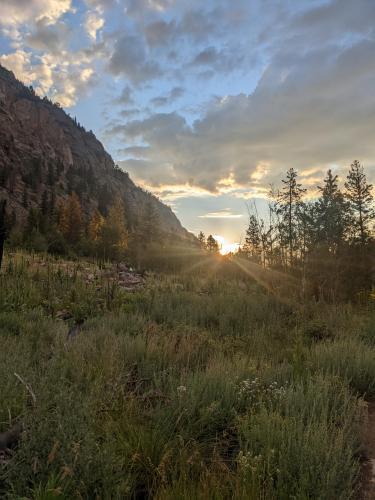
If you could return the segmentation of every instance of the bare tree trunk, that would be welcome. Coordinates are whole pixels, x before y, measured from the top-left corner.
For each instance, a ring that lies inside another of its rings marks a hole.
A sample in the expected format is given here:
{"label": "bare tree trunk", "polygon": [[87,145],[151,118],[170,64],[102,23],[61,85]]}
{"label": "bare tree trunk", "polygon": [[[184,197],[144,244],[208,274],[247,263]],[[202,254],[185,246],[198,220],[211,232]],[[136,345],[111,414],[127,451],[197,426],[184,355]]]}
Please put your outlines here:
{"label": "bare tree trunk", "polygon": [[2,200],[1,202],[0,200],[0,270],[1,268],[3,256],[4,246],[6,234],[6,223],[5,219],[6,213],[6,200]]}

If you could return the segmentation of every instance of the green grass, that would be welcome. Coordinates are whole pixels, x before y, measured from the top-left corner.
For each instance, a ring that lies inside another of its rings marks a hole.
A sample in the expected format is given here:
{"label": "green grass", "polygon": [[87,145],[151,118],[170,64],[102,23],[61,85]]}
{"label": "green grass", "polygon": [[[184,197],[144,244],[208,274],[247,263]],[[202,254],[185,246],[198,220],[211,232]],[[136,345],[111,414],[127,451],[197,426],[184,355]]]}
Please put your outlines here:
{"label": "green grass", "polygon": [[[375,397],[375,343],[372,337],[374,310],[357,311],[351,306],[332,306],[281,301],[225,262],[195,267],[192,271],[175,275],[149,275],[144,290],[128,294],[103,278],[99,286],[85,281],[85,271],[95,269],[95,263],[62,261],[25,254],[8,255],[0,279],[0,432],[9,428],[11,422],[21,420],[25,428],[17,448],[0,465],[0,496],[7,499],[94,498],[217,499],[295,499],[352,498],[356,490],[361,447],[360,434],[363,417],[362,397]],[[68,310],[75,319],[87,318],[81,334],[69,343],[66,338],[69,325],[56,318],[60,310]],[[29,392],[13,373],[19,374],[37,396],[33,405]]]}

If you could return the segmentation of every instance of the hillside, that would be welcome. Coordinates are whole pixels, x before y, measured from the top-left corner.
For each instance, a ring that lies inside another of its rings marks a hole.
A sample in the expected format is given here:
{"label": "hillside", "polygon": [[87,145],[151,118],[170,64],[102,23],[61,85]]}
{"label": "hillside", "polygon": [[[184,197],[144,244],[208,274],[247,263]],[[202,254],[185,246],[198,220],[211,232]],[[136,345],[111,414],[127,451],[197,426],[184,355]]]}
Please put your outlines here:
{"label": "hillside", "polygon": [[187,241],[193,241],[194,237],[184,229],[170,208],[159,201],[156,197],[136,186],[126,173],[116,167],[113,160],[92,132],[88,132],[56,104],[36,96],[32,88],[28,88],[16,79],[13,73],[0,66],[0,197],[8,199],[8,205],[20,224],[25,220],[30,207],[35,208],[41,205],[43,198],[51,200],[57,205],[73,191],[78,194],[84,210],[88,214],[96,207],[104,214],[109,205],[118,196],[124,201],[129,227],[135,227],[147,204],[151,203],[159,218],[161,231],[166,234]]}

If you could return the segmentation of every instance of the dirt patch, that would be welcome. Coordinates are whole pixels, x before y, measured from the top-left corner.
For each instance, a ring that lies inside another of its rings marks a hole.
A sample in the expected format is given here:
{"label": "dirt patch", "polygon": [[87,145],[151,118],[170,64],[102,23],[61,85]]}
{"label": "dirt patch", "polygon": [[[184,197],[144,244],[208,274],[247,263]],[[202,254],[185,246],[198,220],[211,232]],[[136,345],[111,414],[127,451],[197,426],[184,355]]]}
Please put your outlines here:
{"label": "dirt patch", "polygon": [[369,402],[367,406],[368,408],[368,416],[364,433],[365,457],[365,461],[363,462],[361,474],[361,487],[359,495],[359,500],[375,500],[375,402]]}

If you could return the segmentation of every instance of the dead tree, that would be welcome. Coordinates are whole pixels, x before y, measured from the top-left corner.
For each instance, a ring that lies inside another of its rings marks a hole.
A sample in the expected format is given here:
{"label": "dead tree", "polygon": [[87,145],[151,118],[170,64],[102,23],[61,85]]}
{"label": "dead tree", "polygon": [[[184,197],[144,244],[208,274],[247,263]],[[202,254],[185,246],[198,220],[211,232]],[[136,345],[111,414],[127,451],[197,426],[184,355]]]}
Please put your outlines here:
{"label": "dead tree", "polygon": [[4,246],[6,235],[6,200],[0,200],[0,270],[1,268],[3,256]]}

